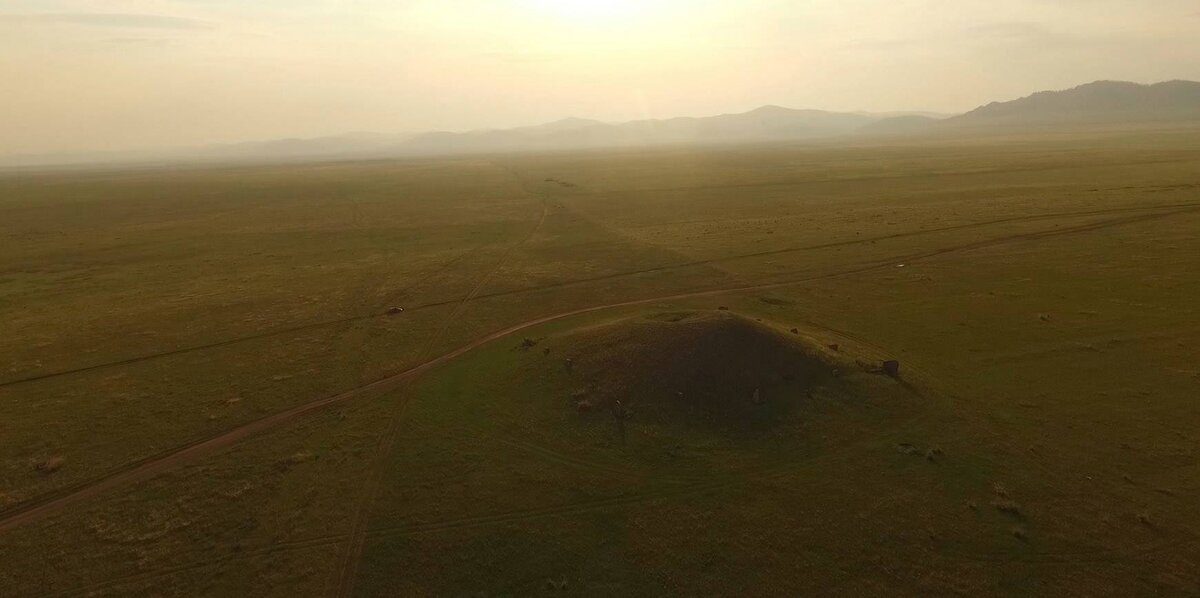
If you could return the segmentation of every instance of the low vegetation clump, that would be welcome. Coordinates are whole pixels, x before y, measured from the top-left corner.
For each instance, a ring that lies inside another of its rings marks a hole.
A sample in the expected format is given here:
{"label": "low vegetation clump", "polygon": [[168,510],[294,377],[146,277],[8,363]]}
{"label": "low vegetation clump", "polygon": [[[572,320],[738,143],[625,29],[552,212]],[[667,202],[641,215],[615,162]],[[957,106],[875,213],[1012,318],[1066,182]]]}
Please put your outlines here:
{"label": "low vegetation clump", "polygon": [[38,472],[44,475],[52,474],[60,470],[65,464],[65,458],[55,456],[37,461],[34,465],[34,469]]}
{"label": "low vegetation clump", "polygon": [[999,511],[1019,518],[1023,516],[1020,504],[1015,501],[1008,499],[1000,499],[993,501],[992,505]]}

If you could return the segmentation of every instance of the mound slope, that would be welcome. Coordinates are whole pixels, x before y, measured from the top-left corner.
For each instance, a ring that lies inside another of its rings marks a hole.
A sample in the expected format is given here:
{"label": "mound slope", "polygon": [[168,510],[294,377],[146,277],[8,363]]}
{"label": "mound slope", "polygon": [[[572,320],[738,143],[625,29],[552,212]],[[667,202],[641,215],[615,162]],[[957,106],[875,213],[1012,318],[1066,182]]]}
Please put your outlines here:
{"label": "mound slope", "polygon": [[754,321],[724,312],[688,312],[633,319],[577,332],[566,340],[568,365],[580,388],[572,395],[573,407],[596,418],[608,418],[628,412],[641,423],[702,425],[734,430],[762,429],[782,422],[816,390],[832,379],[835,367],[797,337],[787,336]]}

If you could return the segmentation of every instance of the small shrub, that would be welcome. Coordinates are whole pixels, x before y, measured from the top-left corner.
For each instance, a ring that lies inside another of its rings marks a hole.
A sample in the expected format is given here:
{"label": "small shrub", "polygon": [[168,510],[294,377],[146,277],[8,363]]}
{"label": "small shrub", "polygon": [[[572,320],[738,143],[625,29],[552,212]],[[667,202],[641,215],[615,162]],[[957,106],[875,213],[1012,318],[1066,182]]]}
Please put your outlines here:
{"label": "small shrub", "polygon": [[39,472],[45,475],[53,474],[62,468],[65,463],[65,459],[61,457],[50,457],[35,463],[34,468]]}
{"label": "small shrub", "polygon": [[992,506],[1001,512],[1017,517],[1023,517],[1019,503],[1008,499],[1002,499],[993,502]]}
{"label": "small shrub", "polygon": [[893,378],[900,378],[900,363],[896,360],[888,360],[883,362],[881,369],[887,375]]}

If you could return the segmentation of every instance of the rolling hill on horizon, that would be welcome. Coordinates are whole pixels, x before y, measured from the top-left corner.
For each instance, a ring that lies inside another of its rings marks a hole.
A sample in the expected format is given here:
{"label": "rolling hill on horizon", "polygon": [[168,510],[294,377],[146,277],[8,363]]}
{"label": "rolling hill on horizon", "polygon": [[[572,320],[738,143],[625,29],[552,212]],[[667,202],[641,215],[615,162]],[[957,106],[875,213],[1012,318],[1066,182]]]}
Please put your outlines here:
{"label": "rolling hill on horizon", "polygon": [[545,125],[502,130],[490,130],[462,133],[437,132],[419,135],[405,142],[401,147],[421,152],[552,150],[688,143],[729,143],[780,140],[800,140],[848,135],[876,119],[866,115],[815,110],[801,110],[768,105],[743,113],[701,117],[681,117],[666,119],[648,119],[615,124],[583,119],[568,119]]}
{"label": "rolling hill on horizon", "polygon": [[489,129],[461,132],[438,131],[414,134],[393,134],[361,132],[313,138],[291,138],[192,148],[163,152],[88,153],[0,157],[0,165],[18,166],[96,162],[339,159],[641,147],[690,144],[711,145],[927,135],[983,134],[1045,128],[1200,121],[1200,82],[1174,80],[1150,85],[1117,81],[1098,81],[1064,90],[1039,92],[1012,101],[992,102],[965,113],[951,116],[919,111],[883,113],[843,112],[766,105],[747,112],[712,116],[638,120],[619,123],[573,117],[537,125],[505,129]]}
{"label": "rolling hill on horizon", "polygon": [[947,120],[948,123],[980,123],[1041,124],[1172,121],[1200,119],[1200,82],[1174,80],[1148,85],[1117,81],[1098,81],[1062,91],[1042,91],[1020,99],[1004,102],[994,102]]}

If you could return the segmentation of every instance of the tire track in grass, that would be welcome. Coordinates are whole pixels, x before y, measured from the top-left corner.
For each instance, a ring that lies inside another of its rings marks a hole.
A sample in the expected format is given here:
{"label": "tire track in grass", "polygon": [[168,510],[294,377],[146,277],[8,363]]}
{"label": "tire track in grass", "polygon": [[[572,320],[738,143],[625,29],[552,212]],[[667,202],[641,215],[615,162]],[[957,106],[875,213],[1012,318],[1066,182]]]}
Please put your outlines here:
{"label": "tire track in grass", "polygon": [[[648,274],[654,274],[745,259],[752,259],[799,252],[869,244],[874,242],[901,239],[998,225],[1076,217],[1185,208],[1200,206],[1199,202],[1054,213],[1004,218],[987,221],[895,233],[865,238],[733,255],[664,265],[548,284],[478,295],[476,300],[518,295]],[[387,313],[370,313],[297,325],[209,343],[191,346],[70,369],[29,376],[0,382],[0,388],[8,387],[97,370],[124,366],[151,360],[233,345],[239,343],[385,317]],[[445,300],[411,306],[407,311],[413,312],[456,304],[458,300]]]}
{"label": "tire track in grass", "polygon": [[[225,347],[241,343],[325,328],[329,328],[388,317],[387,312],[374,312],[308,323],[197,345],[66,370],[42,374],[0,382],[0,388],[8,387],[76,374],[130,365],[152,360]],[[481,245],[470,250],[462,252],[443,263],[428,270],[419,276],[417,280],[387,297],[387,304],[419,285],[451,268],[456,263],[483,249]],[[424,308],[445,306],[447,302],[437,302]]]}
{"label": "tire track in grass", "polygon": [[[397,409],[390,419],[379,445],[354,512],[352,530],[338,573],[336,596],[351,596],[367,535],[367,528],[374,500],[379,488],[388,459],[394,450],[400,424],[409,402],[401,398]],[[539,199],[541,209],[536,224],[527,235],[511,246],[458,304],[429,341],[422,353],[421,360],[426,362],[430,353],[469,303],[475,299],[496,273],[502,269],[517,250],[533,239],[542,228],[549,214],[549,200],[543,193],[534,193]]]}
{"label": "tire track in grass", "polygon": [[[366,530],[366,537],[382,539],[515,523],[558,516],[567,516],[638,504],[655,500],[667,500],[734,487],[738,481],[767,480],[783,476],[815,461],[809,460],[801,464],[784,463],[757,469],[750,472],[739,472],[725,480],[707,480],[645,492],[517,511],[455,518],[432,522],[387,526]],[[130,575],[55,593],[49,596],[83,595],[131,584],[146,582],[184,572],[254,556],[333,545],[346,541],[350,534],[329,534],[278,543],[215,558]],[[1131,552],[1117,553],[1119,549],[1048,552],[1018,559],[1027,563],[1099,563],[1128,561],[1130,557],[1150,558],[1167,550],[1197,543],[1192,539],[1162,543]],[[822,332],[844,342],[856,344],[880,356],[892,355],[889,350],[854,333],[811,321],[804,321],[799,325],[808,332]],[[1006,551],[991,552],[951,551],[939,554],[944,558],[981,562],[1009,562],[1013,557]],[[917,375],[919,386],[908,385],[912,391],[922,396],[946,394],[929,386],[935,380],[921,369],[910,367],[909,371]],[[540,453],[537,447],[499,438],[499,442]],[[872,442],[886,444],[886,440],[861,440],[853,445],[860,448]],[[579,461],[571,464],[592,467],[591,462]],[[903,435],[903,428],[898,428],[894,434],[897,438]]]}
{"label": "tire track in grass", "polygon": [[[833,455],[822,455],[798,463],[794,461],[778,461],[765,466],[733,471],[717,477],[693,481],[688,485],[671,486],[607,497],[536,508],[446,519],[431,522],[379,527],[367,531],[367,538],[389,538],[474,528],[592,512],[644,503],[656,500],[669,500],[737,487],[749,481],[768,481],[792,474],[801,469],[833,459]],[[276,543],[214,558],[139,573],[55,593],[49,596],[87,595],[100,590],[148,581],[244,558],[339,544],[347,540],[349,533],[323,535]],[[879,442],[877,438],[863,438],[843,448],[860,449]]]}
{"label": "tire track in grass", "polygon": [[[656,492],[636,493],[613,497],[528,510],[460,518],[430,523],[388,527],[367,530],[365,537],[370,538],[393,537],[421,533],[431,533],[544,518],[554,516],[575,514],[637,504],[643,502],[680,497],[728,487],[731,483],[708,482]],[[337,545],[352,539],[352,533],[321,536],[274,544],[249,551],[243,551],[197,562],[183,564],[112,579],[96,584],[79,587],[50,594],[39,594],[35,595],[60,596],[84,595],[122,586],[150,581],[231,561],[288,551]]]}
{"label": "tire track in grass", "polygon": [[180,465],[233,445],[245,439],[285,424],[325,407],[365,395],[387,391],[410,379],[484,345],[531,327],[571,317],[605,310],[779,288],[889,268],[901,261],[910,263],[952,253],[1027,241],[1090,232],[1196,212],[1197,207],[1167,212],[1118,218],[1078,226],[1005,236],[882,260],[842,270],[775,282],[693,291],[587,307],[528,320],[488,334],[449,352],[408,369],[333,396],[321,399],[247,423],[221,434],[193,442],[123,466],[102,477],[16,505],[0,512],[0,533],[60,511],[69,506],[116,488],[144,481]]}
{"label": "tire track in grass", "polygon": [[[215,437],[195,439],[191,442],[123,464],[113,472],[134,471],[139,467],[178,452],[186,451]],[[25,380],[30,381],[74,373],[79,373],[119,365],[129,365],[159,357],[165,357],[200,350],[201,348],[188,348],[141,358],[137,358],[93,366],[60,374],[53,374]],[[469,255],[481,250],[483,246],[477,246],[470,250],[462,252],[440,265],[428,270],[399,293],[404,293],[431,278],[438,275]],[[376,315],[369,315],[329,320],[303,326],[290,328],[286,332],[301,332],[313,329],[346,325],[380,317]],[[60,496],[67,496],[95,483],[98,480],[86,480],[67,485],[32,500],[45,501]],[[263,339],[284,334],[285,331],[273,331],[206,345],[202,348],[216,348],[246,341]],[[22,507],[18,505],[0,510],[0,518],[4,518],[12,509]],[[244,425],[252,425],[260,420],[255,420]],[[348,328],[340,334],[345,334],[349,332]],[[4,525],[0,522],[0,532]],[[7,384],[0,384],[1,388]]]}

